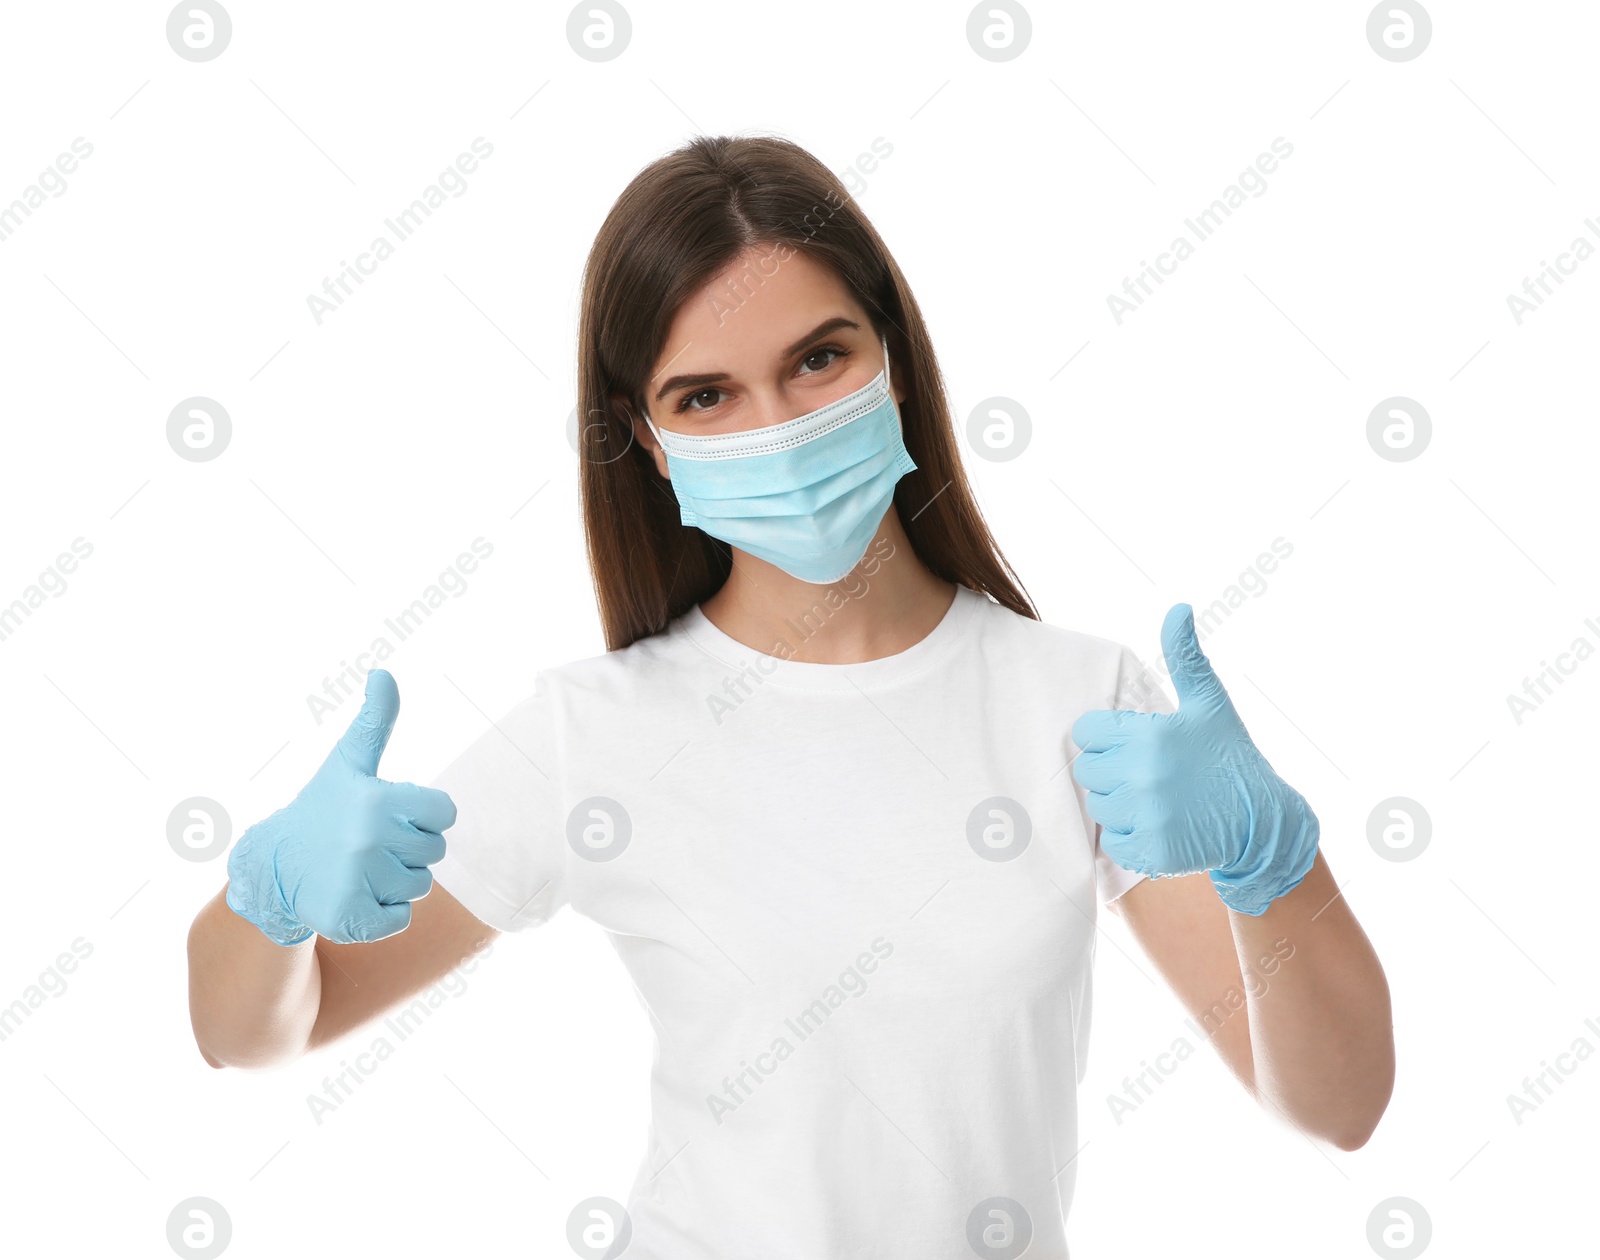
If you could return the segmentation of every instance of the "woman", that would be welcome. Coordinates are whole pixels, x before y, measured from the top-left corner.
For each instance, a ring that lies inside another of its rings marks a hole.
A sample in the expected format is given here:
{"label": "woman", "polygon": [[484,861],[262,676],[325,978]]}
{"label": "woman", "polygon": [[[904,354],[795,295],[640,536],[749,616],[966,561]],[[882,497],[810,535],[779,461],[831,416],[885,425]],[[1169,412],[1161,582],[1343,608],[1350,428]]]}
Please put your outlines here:
{"label": "woman", "polygon": [[1351,1151],[1366,1142],[1386,1105],[1394,1073],[1388,995],[1381,968],[1319,853],[1317,817],[1255,750],[1178,604],[1162,629],[1178,710],[1120,643],[1043,624],[1001,557],[966,483],[929,335],[904,277],[836,178],[801,148],[774,138],[702,138],[651,165],[624,190],[598,236],[586,270],[580,333],[581,476],[588,548],[608,652],[539,673],[534,691],[426,788],[375,777],[399,703],[392,677],[373,670],[362,713],[296,802],[244,833],[229,860],[230,885],[200,914],[190,938],[194,1028],[213,1065],[274,1064],[330,1042],[430,984],[497,932],[533,927],[567,904],[608,930],[649,1012],[656,1037],[649,1145],[627,1204],[631,1256],[716,1258],[1065,1255],[1064,1221],[1072,1199],[1097,902],[1119,914],[1248,1090],[1307,1134]]}

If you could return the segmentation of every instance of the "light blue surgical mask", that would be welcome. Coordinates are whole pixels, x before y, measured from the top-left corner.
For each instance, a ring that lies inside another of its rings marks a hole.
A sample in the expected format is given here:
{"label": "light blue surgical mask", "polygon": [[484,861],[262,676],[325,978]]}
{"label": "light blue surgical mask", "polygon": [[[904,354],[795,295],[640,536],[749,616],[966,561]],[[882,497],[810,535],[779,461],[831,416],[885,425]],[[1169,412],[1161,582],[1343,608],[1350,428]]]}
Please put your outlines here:
{"label": "light blue surgical mask", "polygon": [[826,585],[842,579],[859,563],[891,503],[897,480],[917,467],[903,443],[900,417],[890,388],[887,338],[883,340],[885,369],[864,387],[811,413],[778,424],[726,434],[690,435],[662,431],[645,417],[666,455],[672,488],[679,503],[681,522],[769,562],[802,581]]}

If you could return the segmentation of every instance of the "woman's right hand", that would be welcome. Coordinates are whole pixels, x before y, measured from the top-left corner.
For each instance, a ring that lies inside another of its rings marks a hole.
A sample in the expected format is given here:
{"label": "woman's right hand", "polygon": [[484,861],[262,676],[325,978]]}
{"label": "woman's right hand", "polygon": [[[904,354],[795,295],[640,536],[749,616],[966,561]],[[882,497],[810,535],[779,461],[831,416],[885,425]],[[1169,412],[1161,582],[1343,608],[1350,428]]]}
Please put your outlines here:
{"label": "woman's right hand", "polygon": [[375,776],[399,710],[398,688],[390,672],[378,668],[368,673],[363,707],[309,783],[290,804],[245,831],[229,856],[226,904],[279,945],[296,945],[318,935],[341,944],[376,941],[403,931],[411,922],[411,902],[427,895],[434,881],[428,867],[443,857],[446,847],[442,833],[456,822],[456,807],[446,792],[406,782],[388,782]]}

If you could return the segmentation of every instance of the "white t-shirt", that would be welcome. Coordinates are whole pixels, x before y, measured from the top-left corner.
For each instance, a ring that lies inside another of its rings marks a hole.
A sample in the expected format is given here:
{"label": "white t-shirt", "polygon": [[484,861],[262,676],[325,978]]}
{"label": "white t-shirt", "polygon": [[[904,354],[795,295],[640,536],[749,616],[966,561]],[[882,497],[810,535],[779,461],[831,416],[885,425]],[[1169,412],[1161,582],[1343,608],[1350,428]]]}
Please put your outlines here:
{"label": "white t-shirt", "polygon": [[[723,633],[696,606],[661,633],[610,653],[542,671],[533,691],[434,780],[459,807],[435,879],[485,924],[512,932],[545,922],[565,904],[607,930],[649,1013],[656,1041],[647,1150],[626,1204],[634,1233],[627,1260],[914,1260],[1019,1253],[1002,1245],[973,1254],[968,1230],[1021,1240],[1031,1228],[1030,1260],[1060,1260],[1076,1173],[1077,1099],[1089,1037],[1096,909],[1141,879],[1109,861],[1070,770],[1072,722],[1088,708],[1173,709],[1128,647],[1024,617],[963,586],[948,611],[928,636],[900,654],[857,664],[818,664],[758,653]],[[789,623],[789,645],[819,631],[831,612],[824,602],[809,621]]]}

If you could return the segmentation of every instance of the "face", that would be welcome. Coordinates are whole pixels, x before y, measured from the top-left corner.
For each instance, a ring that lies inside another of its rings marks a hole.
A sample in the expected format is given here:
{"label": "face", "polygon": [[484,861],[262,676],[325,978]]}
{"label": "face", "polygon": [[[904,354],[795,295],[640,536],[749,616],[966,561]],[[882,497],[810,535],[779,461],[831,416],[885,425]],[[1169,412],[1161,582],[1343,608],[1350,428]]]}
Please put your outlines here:
{"label": "face", "polygon": [[[867,385],[885,367],[882,347],[867,315],[833,271],[788,246],[763,246],[746,252],[678,310],[664,349],[643,389],[652,422],[664,431],[695,435],[730,433],[782,423],[818,409]],[[669,476],[665,457],[647,424],[635,425],[635,437],[651,451],[662,477]],[[900,405],[906,397],[897,371],[891,371],[894,397]]]}

